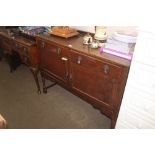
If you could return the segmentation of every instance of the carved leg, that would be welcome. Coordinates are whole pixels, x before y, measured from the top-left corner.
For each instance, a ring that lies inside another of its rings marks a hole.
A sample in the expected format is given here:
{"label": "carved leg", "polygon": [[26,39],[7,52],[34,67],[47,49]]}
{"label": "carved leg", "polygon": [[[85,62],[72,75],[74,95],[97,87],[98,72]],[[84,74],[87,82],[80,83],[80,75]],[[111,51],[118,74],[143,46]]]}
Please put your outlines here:
{"label": "carved leg", "polygon": [[30,70],[32,73],[36,83],[38,91],[38,94],[41,94],[41,92],[38,78],[38,74],[39,70],[38,67],[30,67]]}
{"label": "carved leg", "polygon": [[45,83],[46,81],[45,82],[45,78],[42,73],[41,75],[43,86],[43,93],[47,93],[47,88]]}

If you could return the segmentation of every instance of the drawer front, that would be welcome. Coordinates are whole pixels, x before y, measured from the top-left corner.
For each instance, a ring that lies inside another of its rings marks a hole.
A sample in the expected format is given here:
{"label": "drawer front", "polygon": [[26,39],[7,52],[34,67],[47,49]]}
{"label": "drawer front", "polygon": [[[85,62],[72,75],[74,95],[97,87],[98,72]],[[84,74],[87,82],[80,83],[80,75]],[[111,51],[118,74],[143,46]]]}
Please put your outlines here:
{"label": "drawer front", "polygon": [[98,73],[104,75],[106,76],[104,77],[109,77],[114,78],[112,77],[118,78],[120,77],[122,72],[122,68],[119,66],[114,65],[103,61],[98,60],[92,57],[81,54],[80,54],[77,52],[71,50],[70,56],[71,58],[71,62],[79,65],[80,66],[86,67],[86,68],[94,70]]}
{"label": "drawer front", "polygon": [[13,46],[13,49],[18,52],[21,52],[23,50],[23,46],[19,43],[15,42]]}
{"label": "drawer front", "polygon": [[93,68],[91,69],[97,68],[97,60],[96,59],[89,56],[87,56],[80,54],[79,53],[72,50],[71,51],[70,55],[71,59],[72,62],[80,65],[86,67]]}
{"label": "drawer front", "polygon": [[29,51],[30,50],[29,47],[23,45],[17,42],[14,42],[13,49],[17,52],[19,53],[22,63],[27,64],[25,65],[29,65],[30,64],[30,60]]}
{"label": "drawer front", "polygon": [[29,47],[23,45],[19,43],[15,42],[13,46],[13,49],[23,55],[27,56],[28,58],[29,54]]}
{"label": "drawer front", "polygon": [[68,58],[68,52],[66,52],[66,50],[62,47],[52,44],[48,43],[45,41],[41,40],[37,40],[37,46],[39,49],[41,53],[41,54],[45,54],[44,53],[46,50],[46,54],[52,55],[50,54],[57,56],[58,57],[67,56]]}

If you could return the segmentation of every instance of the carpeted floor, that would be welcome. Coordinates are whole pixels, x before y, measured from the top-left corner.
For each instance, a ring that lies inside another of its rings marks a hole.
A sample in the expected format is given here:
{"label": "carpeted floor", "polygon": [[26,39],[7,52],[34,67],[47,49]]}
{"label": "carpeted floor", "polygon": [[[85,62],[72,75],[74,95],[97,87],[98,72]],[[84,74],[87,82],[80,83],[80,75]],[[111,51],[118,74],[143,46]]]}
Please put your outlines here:
{"label": "carpeted floor", "polygon": [[[9,128],[14,129],[46,129],[78,129],[103,129],[110,128],[110,119],[105,116],[98,111],[100,110],[95,109],[89,104],[78,97],[72,94],[61,87],[57,85],[49,89],[47,94],[38,95],[36,91],[36,87],[32,74],[26,66],[22,65],[18,67],[16,71],[12,73],[9,72],[9,68],[7,63],[3,60],[4,61],[0,61],[0,112],[5,118],[8,122]],[[40,84],[42,88],[41,79]]]}

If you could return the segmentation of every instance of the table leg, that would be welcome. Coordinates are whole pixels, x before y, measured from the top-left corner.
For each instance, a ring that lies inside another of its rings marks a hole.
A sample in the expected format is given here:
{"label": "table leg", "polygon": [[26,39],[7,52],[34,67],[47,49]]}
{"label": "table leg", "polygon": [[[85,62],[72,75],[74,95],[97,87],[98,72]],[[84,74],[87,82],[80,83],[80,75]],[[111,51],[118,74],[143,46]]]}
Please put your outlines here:
{"label": "table leg", "polygon": [[30,70],[32,73],[36,83],[38,91],[38,94],[41,94],[40,86],[38,78],[39,68],[37,67],[30,67]]}
{"label": "table leg", "polygon": [[45,85],[46,80],[42,73],[41,72],[41,76],[43,85],[43,93],[47,93],[47,89],[46,84]]}

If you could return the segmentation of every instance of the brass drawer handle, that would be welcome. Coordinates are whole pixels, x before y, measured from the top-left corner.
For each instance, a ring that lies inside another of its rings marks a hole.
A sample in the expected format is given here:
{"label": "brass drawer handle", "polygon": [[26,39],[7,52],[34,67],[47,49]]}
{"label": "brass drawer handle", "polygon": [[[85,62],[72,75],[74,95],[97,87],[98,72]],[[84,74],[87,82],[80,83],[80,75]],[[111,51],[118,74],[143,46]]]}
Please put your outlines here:
{"label": "brass drawer handle", "polygon": [[45,48],[45,43],[43,42],[41,42],[41,48]]}
{"label": "brass drawer handle", "polygon": [[81,64],[82,57],[80,56],[78,56],[77,63],[77,64]]}
{"label": "brass drawer handle", "polygon": [[24,52],[28,51],[27,50],[26,46],[25,48],[24,46]]}
{"label": "brass drawer handle", "polygon": [[66,72],[64,78],[66,81],[68,78],[69,74],[70,73]]}
{"label": "brass drawer handle", "polygon": [[28,58],[26,57],[24,57],[24,61],[27,62],[28,60]]}
{"label": "brass drawer handle", "polygon": [[104,73],[107,74],[108,74],[110,69],[108,65],[104,65],[103,68]]}
{"label": "brass drawer handle", "polygon": [[57,48],[57,55],[60,55],[61,53],[61,48]]}

